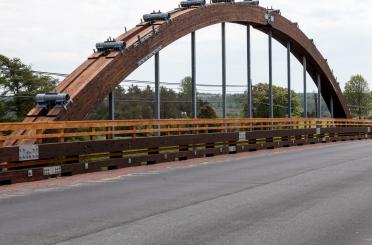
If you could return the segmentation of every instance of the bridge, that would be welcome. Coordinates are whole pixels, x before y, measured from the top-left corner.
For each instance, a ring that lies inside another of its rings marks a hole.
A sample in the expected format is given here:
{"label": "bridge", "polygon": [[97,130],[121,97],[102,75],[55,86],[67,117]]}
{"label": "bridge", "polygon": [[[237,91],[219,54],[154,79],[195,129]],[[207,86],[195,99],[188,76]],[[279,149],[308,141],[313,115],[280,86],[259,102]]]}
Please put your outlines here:
{"label": "bridge", "polygon": [[[367,139],[371,137],[370,129],[371,121],[352,120],[340,88],[326,60],[317,49],[313,40],[308,38],[299,28],[298,24],[293,23],[281,15],[280,10],[261,8],[256,1],[251,1],[204,4],[203,1],[191,1],[167,13],[154,13],[144,16],[144,20],[132,29],[119,36],[97,44],[97,50],[81,65],[61,82],[55,89],[54,94],[38,95],[37,104],[28,114],[23,123],[0,123],[0,140],[2,144],[0,160],[0,180],[4,183],[14,183],[48,178],[52,175],[68,175],[99,170],[104,167],[110,169],[141,164],[186,159],[285,146],[352,139]],[[192,113],[192,118],[182,120],[160,119],[160,95],[159,54],[163,48],[186,35],[191,35]],[[83,119],[106,97],[110,98],[110,118],[114,120],[114,111],[112,91],[120,82],[152,56],[155,56],[155,114],[153,120],[116,121],[77,121]],[[222,90],[222,119],[196,119],[197,90],[195,38],[198,30],[214,24],[221,24],[222,56],[221,64],[222,72],[221,82]],[[229,119],[226,115],[226,22],[247,26],[247,40],[246,56],[247,60],[247,119]],[[253,118],[253,103],[251,69],[251,27],[263,32],[268,35],[269,93],[269,110],[268,119]],[[288,119],[273,119],[272,42],[273,37],[287,49],[288,105]],[[292,118],[291,83],[291,53],[303,64],[304,112],[303,118]],[[317,119],[307,119],[307,72],[313,78],[318,89],[317,104]],[[323,96],[333,119],[321,119],[321,100]]]}
{"label": "bridge", "polygon": [[[213,0],[210,5],[201,0],[188,0],[170,12],[149,14],[134,28],[115,38],[97,44],[95,52],[50,93],[37,96],[36,106],[28,113],[24,122],[0,123],[0,244],[266,244],[341,244],[371,244],[371,187],[372,173],[370,156],[372,120],[353,120],[337,81],[327,62],[315,45],[300,29],[298,25],[283,17],[279,10],[263,8],[255,1]],[[185,119],[161,118],[160,73],[159,55],[164,48],[187,34],[191,39],[192,117]],[[216,24],[221,25],[221,56],[222,118],[208,119],[197,118],[196,36],[200,29]],[[113,90],[135,70],[154,55],[155,59],[155,113],[152,120],[115,120]],[[245,118],[228,118],[226,106],[226,22],[246,26],[246,65],[247,114]],[[251,33],[252,27],[268,35],[269,98],[267,118],[254,118],[252,86]],[[287,67],[288,93],[287,118],[274,118],[272,41],[274,37],[287,51]],[[293,118],[291,91],[292,83],[291,54],[303,65],[304,113],[302,118]],[[317,86],[317,118],[307,118],[307,73]],[[110,120],[83,120],[108,96]],[[323,96],[332,118],[321,118],[321,100]]]}

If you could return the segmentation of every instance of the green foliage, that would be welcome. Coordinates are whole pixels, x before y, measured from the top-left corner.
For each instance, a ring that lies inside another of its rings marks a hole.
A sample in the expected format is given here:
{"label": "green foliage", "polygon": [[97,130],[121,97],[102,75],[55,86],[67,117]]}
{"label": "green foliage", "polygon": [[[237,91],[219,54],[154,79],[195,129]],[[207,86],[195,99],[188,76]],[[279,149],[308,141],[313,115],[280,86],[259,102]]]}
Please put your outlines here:
{"label": "green foliage", "polygon": [[[259,83],[253,87],[253,112],[255,118],[267,118],[269,115],[269,84]],[[287,94],[288,92],[286,88],[281,87],[273,85],[273,100],[274,108],[273,113],[275,118],[283,118],[288,116],[287,107],[288,109],[288,101]],[[291,91],[292,101],[292,117],[301,117],[303,112],[300,106],[300,99],[294,91]],[[247,115],[247,92],[243,97],[243,105],[242,116]]]}
{"label": "green foliage", "polygon": [[178,100],[177,99],[177,94],[174,90],[163,87],[161,87],[160,95],[161,99],[161,118],[165,119],[172,118],[179,118],[180,114],[177,103],[173,102]]}
{"label": "green foliage", "polygon": [[218,117],[215,111],[209,103],[199,99],[198,102],[198,113],[197,117],[200,118],[207,118],[211,119],[216,118]]}
{"label": "green foliage", "polygon": [[181,82],[180,92],[178,96],[178,99],[183,102],[179,104],[178,107],[179,111],[182,112],[186,112],[187,116],[190,117],[191,117],[192,113],[192,81],[191,77],[185,77]]}
{"label": "green foliage", "polygon": [[[30,109],[34,107],[35,103],[34,96],[39,93],[45,93],[53,90],[57,82],[58,81],[48,76],[42,76],[34,75],[31,71],[31,67],[23,64],[19,58],[10,59],[0,54],[0,96],[1,94],[0,103],[0,121],[22,121]],[[8,96],[15,96],[13,97],[6,97]]]}
{"label": "green foliage", "polygon": [[[114,92],[115,96],[115,118],[124,120],[131,119],[150,119],[155,117],[155,94],[153,89],[149,86],[143,89],[142,89],[135,85],[132,85],[126,90],[119,86]],[[179,118],[183,117],[183,113],[186,113],[187,117],[191,117],[191,107],[192,85],[190,77],[186,77],[181,81],[180,94],[171,89],[163,87],[160,88],[161,106],[160,116],[164,119]],[[216,118],[217,116],[215,112],[208,102],[198,99],[198,117],[203,118]],[[106,99],[102,104],[98,106],[95,112],[88,116],[88,119],[95,120],[108,119],[108,103]]]}
{"label": "green foliage", "polygon": [[360,75],[353,75],[350,80],[346,83],[344,91],[344,95],[353,116],[361,118],[369,116],[369,108],[368,108],[371,104],[371,92],[369,88],[368,82]]}

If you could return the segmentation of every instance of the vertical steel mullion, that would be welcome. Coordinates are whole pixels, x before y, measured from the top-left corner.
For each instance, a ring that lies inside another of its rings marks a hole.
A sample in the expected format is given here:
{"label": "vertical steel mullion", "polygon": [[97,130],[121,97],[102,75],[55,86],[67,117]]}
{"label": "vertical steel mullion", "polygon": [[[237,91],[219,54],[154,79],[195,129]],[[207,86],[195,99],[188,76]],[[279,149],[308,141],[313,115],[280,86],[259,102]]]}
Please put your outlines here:
{"label": "vertical steel mullion", "polygon": [[248,118],[252,118],[253,116],[253,100],[252,87],[251,68],[251,38],[250,25],[248,25],[247,28],[247,83],[248,81],[247,87],[248,85],[247,92],[247,114]]}
{"label": "vertical steel mullion", "polygon": [[270,30],[268,34],[268,38],[269,60],[269,118],[273,118],[274,117],[273,114],[273,82],[272,65],[272,31]]}
{"label": "vertical steel mullion", "polygon": [[288,118],[291,118],[292,116],[292,103],[291,86],[291,44],[289,41],[287,44],[287,69],[288,87],[287,85],[288,91],[288,99],[287,97],[288,103]]}
{"label": "vertical steel mullion", "polygon": [[305,118],[309,117],[307,115],[307,60],[305,55],[303,58],[303,85],[304,93],[303,97],[304,103],[304,118]]}
{"label": "vertical steel mullion", "polygon": [[159,62],[159,53],[158,51],[155,55],[155,117],[156,119],[160,119],[161,118],[160,113],[160,79]]}
{"label": "vertical steel mullion", "polygon": [[223,118],[226,118],[226,32],[225,23],[222,23],[221,27],[222,39],[222,100],[223,114]]}
{"label": "vertical steel mullion", "polygon": [[317,75],[317,83],[318,91],[317,108],[317,117],[320,118],[322,117],[321,108],[322,110],[321,105],[321,78],[319,72]]}
{"label": "vertical steel mullion", "polygon": [[110,92],[108,100],[109,106],[109,120],[115,120],[115,102],[114,91]]}
{"label": "vertical steel mullion", "polygon": [[191,35],[191,56],[192,82],[192,116],[194,119],[197,118],[197,97],[196,78],[196,55],[195,36],[195,32],[192,32]]}

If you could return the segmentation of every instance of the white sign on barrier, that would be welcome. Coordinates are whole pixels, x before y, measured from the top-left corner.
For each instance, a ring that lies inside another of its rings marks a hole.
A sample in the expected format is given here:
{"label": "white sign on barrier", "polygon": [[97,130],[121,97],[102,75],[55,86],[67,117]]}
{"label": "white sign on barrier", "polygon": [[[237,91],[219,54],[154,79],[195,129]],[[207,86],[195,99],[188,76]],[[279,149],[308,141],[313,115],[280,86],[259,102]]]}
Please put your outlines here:
{"label": "white sign on barrier", "polygon": [[236,152],[237,149],[236,146],[229,146],[229,152]]}
{"label": "white sign on barrier", "polygon": [[26,145],[22,146],[19,146],[19,161],[26,161],[35,160],[39,159],[39,149],[38,145]]}
{"label": "white sign on barrier", "polygon": [[239,132],[239,141],[245,141],[246,139],[246,132]]}
{"label": "white sign on barrier", "polygon": [[57,175],[61,174],[61,166],[54,166],[50,167],[47,167],[43,168],[43,172],[44,176]]}

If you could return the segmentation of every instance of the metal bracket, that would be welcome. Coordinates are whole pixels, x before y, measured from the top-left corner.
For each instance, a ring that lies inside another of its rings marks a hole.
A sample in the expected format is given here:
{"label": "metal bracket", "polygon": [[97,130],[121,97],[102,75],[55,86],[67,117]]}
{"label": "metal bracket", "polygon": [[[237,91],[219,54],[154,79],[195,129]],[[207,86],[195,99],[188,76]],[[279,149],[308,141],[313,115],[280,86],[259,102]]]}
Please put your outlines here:
{"label": "metal bracket", "polygon": [[270,26],[275,20],[275,17],[272,15],[268,13],[266,13],[265,16],[265,20],[267,20],[267,22]]}
{"label": "metal bracket", "polygon": [[158,52],[161,50],[162,50],[163,47],[161,46],[157,47],[156,49],[146,56],[141,60],[137,62],[138,67],[139,66],[143,64],[144,63]]}
{"label": "metal bracket", "polygon": [[23,161],[38,160],[39,158],[39,149],[38,145],[27,145],[23,146],[19,146],[19,161]]}

